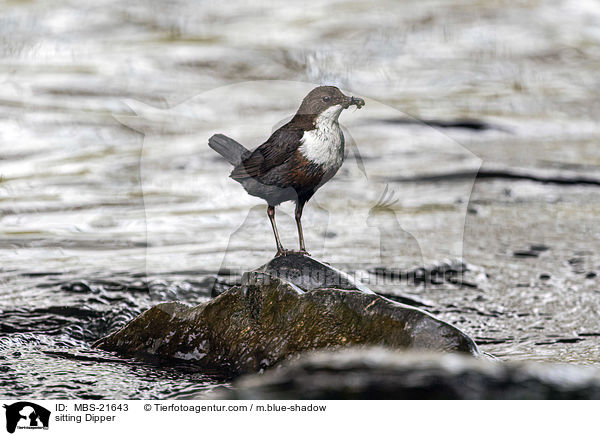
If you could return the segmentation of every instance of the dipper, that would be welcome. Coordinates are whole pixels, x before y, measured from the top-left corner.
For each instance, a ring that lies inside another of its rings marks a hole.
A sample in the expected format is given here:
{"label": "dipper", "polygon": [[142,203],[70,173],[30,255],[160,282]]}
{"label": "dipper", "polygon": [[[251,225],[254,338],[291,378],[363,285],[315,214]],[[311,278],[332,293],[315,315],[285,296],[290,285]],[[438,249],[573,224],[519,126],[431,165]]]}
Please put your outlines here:
{"label": "dipper", "polygon": [[297,112],[289,122],[278,129],[261,145],[252,152],[236,141],[222,134],[213,135],[209,140],[209,146],[229,161],[235,167],[229,176],[240,183],[249,194],[264,199],[268,204],[267,213],[271,223],[277,246],[277,256],[284,255],[290,251],[284,249],[279,238],[275,220],[275,206],[286,201],[296,201],[295,217],[299,236],[300,253],[308,255],[305,248],[301,219],[304,205],[318,189],[336,174],[344,161],[344,136],[338,122],[341,111],[353,105],[360,109],[365,104],[363,99],[344,95],[336,86],[319,86],[311,91],[303,100]]}

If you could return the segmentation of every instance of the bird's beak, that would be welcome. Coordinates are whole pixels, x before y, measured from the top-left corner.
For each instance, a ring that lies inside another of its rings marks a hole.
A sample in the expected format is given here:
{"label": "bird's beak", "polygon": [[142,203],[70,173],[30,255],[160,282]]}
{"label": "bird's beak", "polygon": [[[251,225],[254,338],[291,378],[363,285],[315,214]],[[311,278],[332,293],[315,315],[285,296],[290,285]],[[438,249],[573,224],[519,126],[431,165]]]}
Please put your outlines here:
{"label": "bird's beak", "polygon": [[346,103],[343,108],[347,108],[354,104],[358,110],[366,104],[362,98],[355,97],[351,96],[353,97],[346,97]]}

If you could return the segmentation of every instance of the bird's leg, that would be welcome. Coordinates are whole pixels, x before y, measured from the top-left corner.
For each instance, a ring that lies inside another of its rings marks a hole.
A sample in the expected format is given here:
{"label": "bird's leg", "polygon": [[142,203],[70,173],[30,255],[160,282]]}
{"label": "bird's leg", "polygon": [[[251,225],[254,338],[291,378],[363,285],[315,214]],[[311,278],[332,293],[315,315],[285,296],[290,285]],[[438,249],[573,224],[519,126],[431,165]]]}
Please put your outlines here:
{"label": "bird's leg", "polygon": [[301,225],[301,220],[304,204],[305,203],[299,200],[296,204],[295,215],[298,233],[300,249],[300,253],[303,254],[309,255],[305,248],[302,224]]}
{"label": "bird's leg", "polygon": [[286,254],[286,250],[284,250],[279,238],[278,231],[276,226],[275,217],[275,207],[269,205],[267,209],[268,216],[270,220],[276,241],[277,249],[276,257]]}

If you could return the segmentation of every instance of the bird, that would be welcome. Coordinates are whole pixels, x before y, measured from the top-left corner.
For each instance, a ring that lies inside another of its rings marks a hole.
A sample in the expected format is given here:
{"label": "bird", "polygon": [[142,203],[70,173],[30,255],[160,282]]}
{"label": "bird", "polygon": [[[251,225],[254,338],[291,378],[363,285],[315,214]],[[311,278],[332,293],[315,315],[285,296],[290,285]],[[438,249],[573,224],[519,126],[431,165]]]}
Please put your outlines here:
{"label": "bird", "polygon": [[[251,152],[238,142],[220,133],[212,136],[208,141],[209,146],[234,166],[229,177],[241,184],[248,194],[264,199],[267,203],[267,214],[270,221],[275,239],[277,251],[275,257],[295,253],[309,256],[305,246],[301,220],[304,207],[317,190],[332,178],[340,168],[344,160],[344,136],[338,120],[342,111],[354,105],[358,110],[366,104],[362,98],[345,96],[336,86],[318,86],[310,91],[303,99],[297,111],[290,121],[273,132],[268,139]],[[299,241],[299,251],[286,250],[281,243],[275,220],[275,207],[286,201],[296,202],[295,215]]]}

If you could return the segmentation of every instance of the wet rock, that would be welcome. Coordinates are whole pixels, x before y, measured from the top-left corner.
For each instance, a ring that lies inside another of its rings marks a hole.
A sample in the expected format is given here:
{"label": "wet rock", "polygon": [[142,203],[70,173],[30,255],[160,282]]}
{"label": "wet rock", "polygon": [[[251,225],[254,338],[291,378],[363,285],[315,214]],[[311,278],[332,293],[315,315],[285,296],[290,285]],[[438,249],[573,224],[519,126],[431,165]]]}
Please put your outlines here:
{"label": "wet rock", "polygon": [[542,244],[534,244],[530,246],[530,250],[540,252],[544,252],[549,250],[550,248],[549,246]]}
{"label": "wet rock", "polygon": [[306,291],[321,289],[333,288],[343,290],[354,290],[372,294],[373,292],[363,284],[353,278],[347,274],[324,263],[310,257],[292,254],[291,255],[276,257],[264,266],[260,267],[257,271],[293,284]]}
{"label": "wet rock", "polygon": [[[397,182],[438,182],[447,181],[470,180],[476,177],[477,180],[490,179],[521,180],[525,180],[543,183],[548,183],[562,185],[591,185],[600,186],[600,177],[589,175],[591,176],[583,175],[576,171],[571,171],[543,168],[515,168],[489,164],[484,166],[477,171],[471,170],[459,170],[444,173],[421,175],[410,177],[392,177],[387,180]],[[505,195],[510,196],[510,190],[505,190]]]}
{"label": "wet rock", "polygon": [[469,281],[465,280],[461,277],[449,277],[447,281],[452,284],[456,285],[460,287],[464,287],[474,289],[478,289],[478,285],[476,283]]}
{"label": "wet rock", "polygon": [[513,256],[519,258],[535,258],[539,257],[539,253],[538,251],[530,250],[519,250],[513,252]]}
{"label": "wet rock", "polygon": [[444,120],[403,118],[390,118],[378,120],[378,121],[390,124],[398,124],[402,125],[407,124],[425,125],[442,128],[460,128],[480,131],[481,130],[485,130],[494,129],[503,131],[507,131],[505,127],[490,124],[484,121],[475,119],[466,119]]}
{"label": "wet rock", "polygon": [[[291,254],[284,256],[276,257],[266,264],[255,270],[300,287],[303,291],[310,291],[316,289],[322,289],[333,288],[345,290],[354,290],[369,293],[374,293],[370,289],[347,274],[313,258],[296,254]],[[213,298],[221,294],[232,286],[222,281],[216,280],[211,293]],[[239,284],[246,284],[249,274],[245,274]]]}
{"label": "wet rock", "polygon": [[227,290],[236,285],[235,283],[231,283],[227,281],[222,279],[222,278],[218,276],[213,279],[213,281],[211,291],[211,298],[214,298],[220,295]]}
{"label": "wet rock", "polygon": [[576,343],[581,341],[585,339],[579,337],[575,338],[560,338],[542,341],[535,342],[535,345],[547,345],[563,343],[571,344],[572,343]]}
{"label": "wet rock", "polygon": [[262,375],[247,376],[234,383],[234,390],[222,391],[216,394],[217,398],[234,399],[290,399],[299,400],[312,399],[544,399],[600,399],[600,371],[596,368],[557,364],[547,364],[527,362],[504,362],[485,359],[474,359],[465,355],[410,352],[396,352],[379,348],[355,348],[333,352],[310,353]]}
{"label": "wet rock", "polygon": [[465,273],[469,270],[469,266],[463,262],[458,260],[449,260],[443,262],[419,267],[409,270],[404,270],[395,268],[379,267],[372,268],[368,270],[369,273],[382,278],[391,282],[404,283],[412,285],[429,284],[440,285],[445,282],[454,283],[461,281]]}
{"label": "wet rock", "polygon": [[511,342],[515,339],[511,337],[505,338],[497,338],[481,337],[481,336],[476,338],[479,345],[505,344],[509,342]]}
{"label": "wet rock", "polygon": [[258,371],[278,364],[290,356],[310,350],[360,344],[381,345],[394,349],[423,349],[441,351],[457,351],[475,355],[479,353],[474,341],[458,329],[421,310],[395,302],[377,295],[345,274],[316,260],[297,255],[277,258],[260,268],[244,275],[241,286],[233,287],[211,301],[193,307],[177,302],[159,304],[138,316],[120,330],[98,341],[95,345],[102,349],[128,355],[188,360],[202,368],[210,369],[233,375]]}
{"label": "wet rock", "polygon": [[378,291],[377,294],[385,297],[391,300],[407,305],[415,307],[428,307],[430,308],[434,306],[433,302],[421,297],[416,295],[400,293],[394,292],[396,291],[388,292]]}

